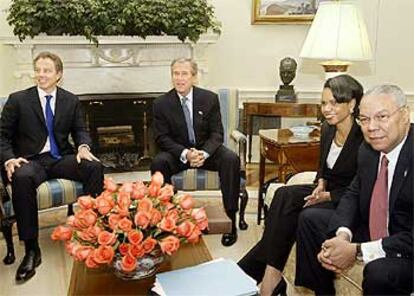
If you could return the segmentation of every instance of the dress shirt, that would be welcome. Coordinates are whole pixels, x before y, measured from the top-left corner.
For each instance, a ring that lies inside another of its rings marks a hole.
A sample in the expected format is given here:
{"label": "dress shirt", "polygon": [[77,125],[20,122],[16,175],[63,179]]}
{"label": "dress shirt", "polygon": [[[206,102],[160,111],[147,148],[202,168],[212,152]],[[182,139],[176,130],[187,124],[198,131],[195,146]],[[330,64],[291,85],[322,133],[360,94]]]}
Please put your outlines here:
{"label": "dress shirt", "polygon": [[[367,242],[361,244],[361,249],[363,256],[363,260],[366,264],[376,259],[383,258],[387,255],[386,254],[382,247],[382,239],[379,240]],[[403,146],[407,139],[406,135],[402,142],[397,145],[394,149],[387,154],[381,152],[379,160],[385,155],[389,161],[388,166],[388,201],[391,188],[395,170],[400,153]],[[349,237],[350,241],[352,241],[352,233],[350,229],[346,227],[339,227],[336,234],[342,232],[346,233]],[[377,170],[377,175],[379,172],[381,163],[379,162]],[[389,211],[387,217],[387,221],[389,221]]]}

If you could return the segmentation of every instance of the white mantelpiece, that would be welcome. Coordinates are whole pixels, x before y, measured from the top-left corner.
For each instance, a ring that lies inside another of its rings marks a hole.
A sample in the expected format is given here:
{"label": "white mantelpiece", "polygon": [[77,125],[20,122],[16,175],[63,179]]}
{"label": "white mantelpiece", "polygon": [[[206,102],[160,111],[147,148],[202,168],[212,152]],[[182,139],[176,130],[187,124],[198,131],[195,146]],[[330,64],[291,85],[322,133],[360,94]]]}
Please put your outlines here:
{"label": "white mantelpiece", "polygon": [[21,89],[33,85],[33,70],[32,61],[37,54],[42,51],[50,51],[56,53],[64,60],[64,76],[61,86],[77,94],[86,93],[135,92],[164,92],[171,87],[169,66],[172,60],[179,57],[193,57],[199,65],[199,82],[201,86],[208,72],[208,62],[205,57],[205,51],[208,45],[217,42],[218,35],[203,35],[197,43],[183,42],[172,36],[150,36],[145,39],[134,37],[112,36],[105,36],[98,38],[99,46],[97,47],[81,36],[49,36],[37,37],[20,42],[17,38],[0,38],[0,42],[7,45],[13,46],[16,51],[17,68],[14,74],[15,80],[15,89]]}

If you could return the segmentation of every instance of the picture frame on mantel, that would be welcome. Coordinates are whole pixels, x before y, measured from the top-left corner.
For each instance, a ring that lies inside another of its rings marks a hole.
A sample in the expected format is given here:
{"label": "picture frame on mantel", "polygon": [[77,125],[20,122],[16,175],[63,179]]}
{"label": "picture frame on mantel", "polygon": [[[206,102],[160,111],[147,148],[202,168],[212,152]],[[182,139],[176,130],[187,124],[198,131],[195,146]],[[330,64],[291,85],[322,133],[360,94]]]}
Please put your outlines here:
{"label": "picture frame on mantel", "polygon": [[310,24],[313,19],[320,1],[324,0],[252,0],[252,18],[251,23],[254,24]]}

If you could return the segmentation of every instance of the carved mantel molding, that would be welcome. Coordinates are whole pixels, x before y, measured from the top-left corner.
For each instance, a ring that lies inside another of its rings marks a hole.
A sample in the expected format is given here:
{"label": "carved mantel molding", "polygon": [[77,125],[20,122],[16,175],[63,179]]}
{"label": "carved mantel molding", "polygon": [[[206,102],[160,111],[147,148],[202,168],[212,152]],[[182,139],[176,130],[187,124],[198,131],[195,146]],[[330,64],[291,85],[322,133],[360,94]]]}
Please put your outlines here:
{"label": "carved mantel molding", "polygon": [[16,50],[15,88],[20,89],[32,85],[33,72],[32,67],[33,58],[40,52],[47,50],[58,54],[64,60],[64,78],[62,82],[62,86],[76,93],[135,92],[144,92],[165,91],[170,88],[169,65],[174,58],[181,57],[192,57],[199,63],[199,80],[201,85],[208,72],[208,62],[206,58],[206,49],[209,45],[217,42],[218,36],[211,34],[202,35],[198,43],[182,42],[174,36],[149,36],[145,39],[137,37],[119,36],[106,36],[98,37],[99,47],[81,36],[40,36],[20,42],[16,37],[0,37],[0,43],[11,46]]}

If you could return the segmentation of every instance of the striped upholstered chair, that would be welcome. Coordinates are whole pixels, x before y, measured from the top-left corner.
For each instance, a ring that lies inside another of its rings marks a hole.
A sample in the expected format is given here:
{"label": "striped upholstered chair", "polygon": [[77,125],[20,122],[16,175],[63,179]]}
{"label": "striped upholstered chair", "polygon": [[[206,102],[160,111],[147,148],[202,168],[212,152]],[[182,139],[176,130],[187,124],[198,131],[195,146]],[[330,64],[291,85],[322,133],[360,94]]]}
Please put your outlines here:
{"label": "striped upholstered chair", "polygon": [[[247,224],[245,223],[244,214],[248,199],[248,195],[246,189],[246,136],[237,130],[239,121],[238,102],[238,94],[236,89],[219,89],[217,92],[219,97],[221,113],[224,130],[224,145],[235,151],[239,155],[241,163],[240,197],[239,224],[240,229],[247,229]],[[220,184],[218,174],[217,172],[208,171],[200,169],[189,169],[172,176],[172,182],[176,189],[187,191],[211,190],[220,191]]]}
{"label": "striped upholstered chair", "polygon": [[[83,187],[81,183],[64,179],[51,179],[41,184],[37,189],[37,199],[39,211],[66,205],[68,205],[68,214],[73,214],[73,203],[76,202],[78,196],[82,195],[83,191]],[[7,253],[3,260],[4,264],[11,264],[15,261],[14,248],[12,236],[12,226],[15,222],[14,213],[11,197],[11,186],[9,185],[5,187],[0,178],[0,226],[7,245]],[[0,113],[6,100],[6,98],[0,98]]]}

